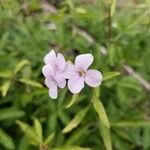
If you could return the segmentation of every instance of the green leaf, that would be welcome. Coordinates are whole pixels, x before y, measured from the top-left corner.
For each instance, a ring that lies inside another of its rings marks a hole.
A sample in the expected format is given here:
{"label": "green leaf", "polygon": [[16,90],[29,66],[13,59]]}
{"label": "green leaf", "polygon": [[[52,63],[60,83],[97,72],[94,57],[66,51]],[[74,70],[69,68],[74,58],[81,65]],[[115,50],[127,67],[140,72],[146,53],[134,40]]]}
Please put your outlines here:
{"label": "green leaf", "polygon": [[144,128],[143,136],[141,137],[143,137],[142,140],[142,144],[144,148],[144,149],[148,149],[150,146],[149,138],[150,136],[150,128],[148,127],[149,128]]}
{"label": "green leaf", "polygon": [[74,94],[72,97],[71,102],[70,100],[69,104],[67,104],[66,108],[70,108],[77,100],[79,96],[79,94]]}
{"label": "green leaf", "polygon": [[108,121],[107,115],[105,111],[105,109],[103,105],[99,99],[94,97],[92,101],[93,103],[94,108],[98,114],[100,120],[106,127],[110,128],[109,119]]}
{"label": "green leaf", "polygon": [[9,70],[1,70],[0,73],[0,78],[11,78],[12,74],[13,73]]}
{"label": "green leaf", "polygon": [[133,121],[127,121],[125,122],[111,123],[111,126],[114,127],[150,127],[150,121],[136,121],[132,122]]}
{"label": "green leaf", "polygon": [[27,60],[23,60],[19,63],[18,63],[16,67],[15,66],[14,74],[18,73],[25,65],[29,65],[31,63]]}
{"label": "green leaf", "polygon": [[63,129],[63,133],[67,133],[71,131],[79,125],[85,116],[89,108],[89,106],[85,108],[76,114],[76,115],[67,126]]}
{"label": "green leaf", "polygon": [[20,110],[18,110],[15,108],[3,108],[5,109],[0,109],[0,121],[3,120],[7,120],[19,118],[25,115],[24,111]]}
{"label": "green leaf", "polygon": [[68,146],[65,146],[61,148],[52,148],[52,150],[91,150],[91,148],[86,148],[78,146],[72,145]]}
{"label": "green leaf", "polygon": [[0,128],[0,144],[2,144],[5,148],[10,149],[15,149],[15,146],[12,138],[7,134]]}
{"label": "green leaf", "polygon": [[22,79],[19,79],[20,82],[25,84],[30,85],[34,87],[42,88],[43,87],[42,84],[41,84],[38,82],[34,81],[30,79],[20,78]]}
{"label": "green leaf", "polygon": [[9,79],[8,81],[4,82],[4,83],[1,88],[2,92],[2,96],[5,97],[9,89],[11,82]]}
{"label": "green leaf", "polygon": [[100,128],[100,133],[102,137],[104,144],[106,148],[106,150],[112,150],[112,145],[110,133],[110,129],[106,126],[102,123],[104,122],[99,121],[99,128],[100,126],[99,130]]}
{"label": "green leaf", "polygon": [[118,0],[112,0],[111,9],[111,16],[113,16],[114,15],[116,6],[116,1]]}
{"label": "green leaf", "polygon": [[103,0],[105,4],[110,5],[111,4],[113,0]]}
{"label": "green leaf", "polygon": [[47,145],[48,145],[54,137],[55,135],[55,133],[52,133],[45,139],[44,144]]}
{"label": "green leaf", "polygon": [[120,75],[120,72],[108,72],[103,75],[104,77],[103,76],[103,81],[107,81],[107,80],[111,79]]}
{"label": "green leaf", "polygon": [[32,145],[36,145],[36,146],[42,143],[39,142],[39,138],[33,128],[28,125],[28,124],[21,121],[16,121],[16,122],[21,129],[25,134],[30,144],[31,142]]}
{"label": "green leaf", "polygon": [[42,143],[43,138],[42,127],[42,126],[39,120],[35,118],[34,121],[34,127],[35,133],[36,133],[40,143]]}

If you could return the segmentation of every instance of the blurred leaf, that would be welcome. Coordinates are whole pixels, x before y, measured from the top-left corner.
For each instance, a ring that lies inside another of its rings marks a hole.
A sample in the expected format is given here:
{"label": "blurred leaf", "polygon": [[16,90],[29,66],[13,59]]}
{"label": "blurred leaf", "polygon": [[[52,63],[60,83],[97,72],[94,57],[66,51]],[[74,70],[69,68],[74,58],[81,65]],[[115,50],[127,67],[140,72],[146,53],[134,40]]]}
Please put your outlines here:
{"label": "blurred leaf", "polygon": [[112,127],[145,127],[150,126],[150,121],[133,121],[135,122],[129,121],[125,121],[127,122],[112,123],[111,124]]}
{"label": "blurred leaf", "polygon": [[25,65],[29,65],[31,63],[27,60],[22,60],[22,61],[18,63],[16,67],[15,66],[14,74],[18,73]]}
{"label": "blurred leaf", "polygon": [[112,150],[111,138],[110,133],[110,129],[104,124],[102,123],[104,122],[99,121],[99,128],[100,126],[99,130],[100,128],[100,133],[102,137],[104,144],[106,148],[106,150]]}
{"label": "blurred leaf", "polygon": [[54,137],[55,135],[55,133],[52,133],[45,139],[44,144],[47,145],[48,145]]}
{"label": "blurred leaf", "polygon": [[68,146],[65,146],[61,148],[52,148],[52,150],[92,150],[90,148],[86,148],[78,146],[72,145]]}
{"label": "blurred leaf", "polygon": [[102,75],[105,77],[103,77],[103,81],[107,81],[108,80],[116,77],[120,75],[120,72],[108,72]]}
{"label": "blurred leaf", "polygon": [[144,149],[146,149],[150,148],[150,144],[149,140],[150,134],[150,128],[145,128],[143,134],[142,142]]}
{"label": "blurred leaf", "polygon": [[100,120],[106,127],[110,128],[109,120],[108,119],[107,115],[105,111],[105,109],[103,105],[99,99],[95,97],[92,99],[92,100],[94,108],[98,115]]}
{"label": "blurred leaf", "polygon": [[34,127],[35,133],[36,133],[39,140],[39,143],[42,143],[43,139],[42,126],[39,120],[35,118],[34,121]]}
{"label": "blurred leaf", "polygon": [[20,80],[19,78],[19,81],[25,84],[30,85],[34,87],[42,88],[43,87],[42,84],[39,83],[30,79],[21,78]]}
{"label": "blurred leaf", "polygon": [[15,146],[12,138],[7,134],[0,128],[0,144],[2,144],[5,148],[10,149],[15,149]]}
{"label": "blurred leaf", "polygon": [[86,9],[81,7],[77,7],[76,10],[77,13],[82,14],[86,14],[87,10]]}
{"label": "blurred leaf", "polygon": [[2,92],[2,96],[5,97],[9,89],[11,82],[10,80],[6,81],[5,81],[1,88]]}
{"label": "blurred leaf", "polygon": [[67,126],[63,129],[63,133],[67,133],[71,131],[79,125],[85,116],[89,108],[89,106],[85,108],[76,114],[75,116]]}
{"label": "blurred leaf", "polygon": [[9,120],[12,119],[16,119],[24,116],[25,114],[25,112],[21,110],[19,110],[16,108],[3,108],[5,109],[0,109],[0,121],[3,120],[7,120],[5,119]]}
{"label": "blurred leaf", "polygon": [[111,4],[113,0],[103,0],[105,3],[106,4],[108,5]]}
{"label": "blurred leaf", "polygon": [[112,0],[111,9],[111,16],[113,16],[114,15],[116,6],[116,1],[118,0]]}
{"label": "blurred leaf", "polygon": [[66,108],[70,108],[77,100],[79,96],[79,94],[74,94],[72,97],[72,98],[69,103],[70,104],[67,104]]}
{"label": "blurred leaf", "polygon": [[30,143],[34,145],[39,145],[40,143],[39,142],[39,138],[37,134],[35,133],[34,129],[33,129],[26,123],[20,121],[16,121],[16,122],[21,129],[25,134],[29,142]]}
{"label": "blurred leaf", "polygon": [[11,78],[12,74],[13,73],[9,70],[1,70],[0,73],[0,78]]}

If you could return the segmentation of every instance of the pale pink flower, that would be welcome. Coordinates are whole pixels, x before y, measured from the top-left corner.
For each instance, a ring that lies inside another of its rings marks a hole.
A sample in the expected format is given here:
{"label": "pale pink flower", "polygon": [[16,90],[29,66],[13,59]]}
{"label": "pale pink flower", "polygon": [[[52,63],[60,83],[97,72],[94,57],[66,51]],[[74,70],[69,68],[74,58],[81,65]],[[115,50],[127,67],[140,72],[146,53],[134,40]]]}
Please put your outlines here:
{"label": "pale pink flower", "polygon": [[64,88],[66,85],[66,81],[62,74],[64,72],[66,65],[66,63],[63,55],[59,53],[56,55],[55,51],[53,50],[51,51],[47,54],[46,55],[44,58],[45,65],[44,66],[42,69],[43,75],[46,77],[45,82],[46,85],[49,89],[49,95],[51,98],[56,99],[58,96],[58,87],[60,88]]}
{"label": "pale pink flower", "polygon": [[102,80],[102,76],[101,72],[97,70],[91,69],[88,70],[89,66],[93,63],[93,56],[90,54],[84,54],[77,56],[75,60],[75,65],[71,64],[72,63],[67,63],[67,70],[64,75],[65,75],[65,78],[68,78],[68,86],[69,90],[73,93],[79,93],[84,87],[84,82],[88,85],[92,87],[96,87],[100,85]]}

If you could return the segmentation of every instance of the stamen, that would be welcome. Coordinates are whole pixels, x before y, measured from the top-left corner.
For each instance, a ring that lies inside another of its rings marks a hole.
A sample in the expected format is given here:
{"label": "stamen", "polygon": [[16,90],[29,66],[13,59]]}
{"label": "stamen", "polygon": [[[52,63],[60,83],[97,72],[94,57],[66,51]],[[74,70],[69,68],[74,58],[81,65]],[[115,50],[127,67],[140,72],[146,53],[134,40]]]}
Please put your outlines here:
{"label": "stamen", "polygon": [[77,72],[79,73],[79,76],[81,76],[85,75],[86,72],[82,70]]}

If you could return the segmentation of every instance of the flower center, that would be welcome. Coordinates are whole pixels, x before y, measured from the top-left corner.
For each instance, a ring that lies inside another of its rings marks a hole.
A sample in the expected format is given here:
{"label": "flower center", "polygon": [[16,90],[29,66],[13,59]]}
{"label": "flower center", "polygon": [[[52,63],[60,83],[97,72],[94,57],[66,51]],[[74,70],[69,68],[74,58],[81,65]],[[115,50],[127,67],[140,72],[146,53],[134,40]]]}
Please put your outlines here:
{"label": "flower center", "polygon": [[81,70],[79,71],[78,72],[79,76],[83,76],[87,73],[85,71]]}

